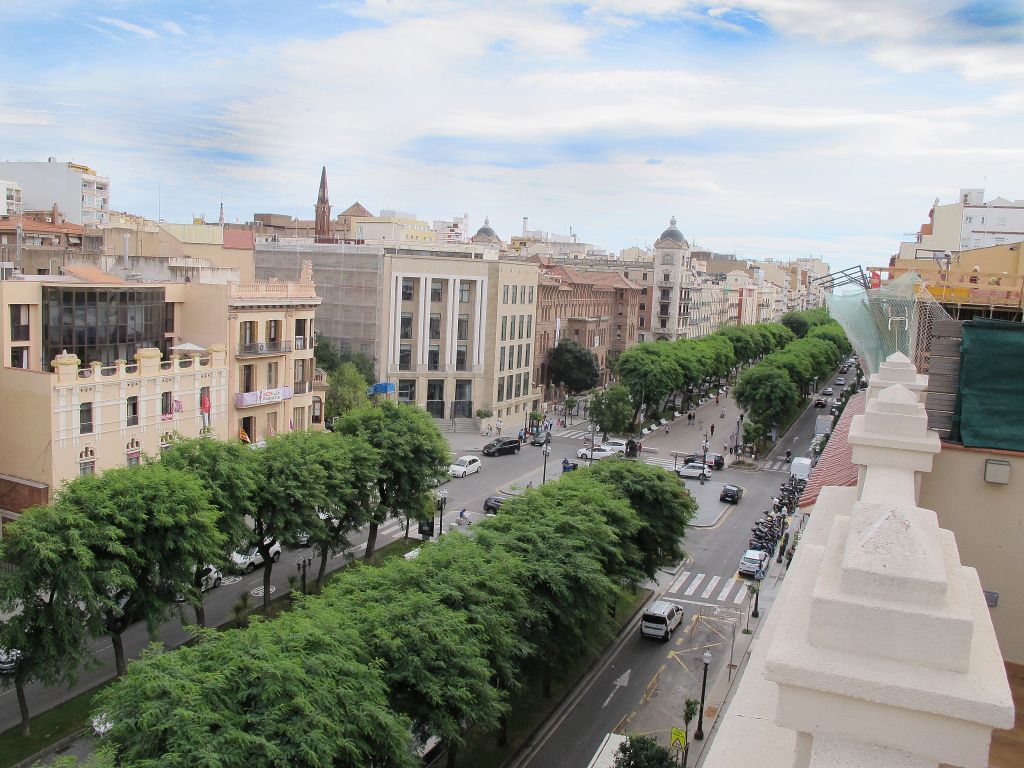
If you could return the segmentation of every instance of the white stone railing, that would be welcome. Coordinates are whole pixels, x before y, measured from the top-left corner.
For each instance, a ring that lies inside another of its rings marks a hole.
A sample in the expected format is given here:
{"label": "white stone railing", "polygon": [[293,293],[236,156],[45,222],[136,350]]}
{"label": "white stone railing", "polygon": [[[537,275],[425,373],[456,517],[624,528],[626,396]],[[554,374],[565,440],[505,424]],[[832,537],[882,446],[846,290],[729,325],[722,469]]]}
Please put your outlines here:
{"label": "white stone railing", "polygon": [[931,471],[932,457],[941,450],[937,434],[929,429],[920,396],[927,382],[903,354],[891,355],[870,381],[866,413],[853,419],[848,438],[861,473],[858,488],[825,488],[820,495],[778,597],[752,649],[748,665],[704,758],[704,768],[746,765],[810,768],[846,766],[934,768],[943,765],[986,767],[992,729],[1013,727],[1014,710],[1003,662],[976,570],[961,565],[953,533],[939,528],[935,512],[917,506],[920,473]]}

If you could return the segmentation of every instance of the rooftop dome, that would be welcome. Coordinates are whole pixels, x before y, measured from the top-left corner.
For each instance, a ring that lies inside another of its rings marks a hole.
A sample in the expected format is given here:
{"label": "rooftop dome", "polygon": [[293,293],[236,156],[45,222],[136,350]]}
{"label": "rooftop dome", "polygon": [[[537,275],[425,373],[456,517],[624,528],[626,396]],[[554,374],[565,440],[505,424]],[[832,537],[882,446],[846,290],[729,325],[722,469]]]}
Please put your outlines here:
{"label": "rooftop dome", "polygon": [[500,238],[496,234],[489,224],[489,218],[485,217],[484,225],[479,229],[472,239],[473,242],[477,242],[481,241],[488,242],[499,242]]}
{"label": "rooftop dome", "polygon": [[659,241],[668,240],[685,247],[687,243],[684,236],[677,227],[677,219],[673,216],[670,220],[670,226],[662,233],[658,239]]}

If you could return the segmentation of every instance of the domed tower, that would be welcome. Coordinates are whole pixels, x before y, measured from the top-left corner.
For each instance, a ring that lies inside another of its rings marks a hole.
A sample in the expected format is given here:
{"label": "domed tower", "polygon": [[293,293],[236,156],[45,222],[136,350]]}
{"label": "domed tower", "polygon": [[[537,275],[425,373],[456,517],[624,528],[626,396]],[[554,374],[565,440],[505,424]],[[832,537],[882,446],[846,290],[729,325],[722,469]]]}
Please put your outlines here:
{"label": "domed tower", "polygon": [[503,244],[501,240],[489,224],[489,218],[485,217],[484,224],[470,240],[470,242],[499,246]]}
{"label": "domed tower", "polygon": [[670,250],[689,249],[689,244],[681,232],[677,227],[677,221],[675,217],[671,217],[669,226],[660,236],[654,245],[655,249],[666,249]]}
{"label": "domed tower", "polygon": [[689,244],[677,226],[677,219],[673,216],[670,220],[669,226],[654,243],[654,258],[651,329],[655,339],[674,340],[681,334],[681,319],[688,315],[689,309],[688,273],[690,249]]}

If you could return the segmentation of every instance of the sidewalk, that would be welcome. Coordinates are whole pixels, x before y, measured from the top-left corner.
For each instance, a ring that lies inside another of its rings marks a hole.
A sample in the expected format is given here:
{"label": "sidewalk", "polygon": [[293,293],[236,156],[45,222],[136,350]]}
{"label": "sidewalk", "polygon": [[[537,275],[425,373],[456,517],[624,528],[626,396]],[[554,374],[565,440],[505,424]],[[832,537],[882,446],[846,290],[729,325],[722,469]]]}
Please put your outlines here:
{"label": "sidewalk", "polygon": [[[729,394],[721,396],[718,404],[713,397],[693,410],[697,418],[692,425],[688,424],[685,412],[681,412],[678,418],[656,428],[656,430],[641,438],[644,452],[655,450],[662,455],[671,458],[672,452],[683,453],[701,453],[703,449],[704,435],[708,434],[709,452],[720,453],[724,456],[727,467],[736,459],[727,449],[723,450],[724,444],[733,445],[734,441],[730,439],[737,429],[737,422],[741,409],[732,398],[731,389]],[[709,433],[713,424],[715,431],[714,437]],[[724,408],[725,417],[720,416]]]}

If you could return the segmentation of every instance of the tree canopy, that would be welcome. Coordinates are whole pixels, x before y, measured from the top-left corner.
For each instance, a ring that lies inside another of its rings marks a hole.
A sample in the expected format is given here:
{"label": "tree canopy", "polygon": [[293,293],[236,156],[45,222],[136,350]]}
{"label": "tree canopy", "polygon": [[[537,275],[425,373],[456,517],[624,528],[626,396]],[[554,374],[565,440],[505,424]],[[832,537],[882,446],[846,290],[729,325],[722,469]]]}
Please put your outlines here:
{"label": "tree canopy", "polygon": [[550,382],[564,385],[567,391],[574,394],[590,389],[597,385],[600,378],[600,371],[597,358],[594,353],[564,335],[557,345],[548,352],[548,373]]}
{"label": "tree canopy", "polygon": [[345,362],[329,374],[328,381],[328,387],[325,403],[325,416],[329,422],[338,416],[369,404],[368,383],[355,364],[351,362]]}
{"label": "tree canopy", "polygon": [[618,434],[626,433],[634,417],[634,408],[628,388],[621,384],[615,384],[607,389],[596,393],[590,398],[590,417],[606,437],[609,433]]}

